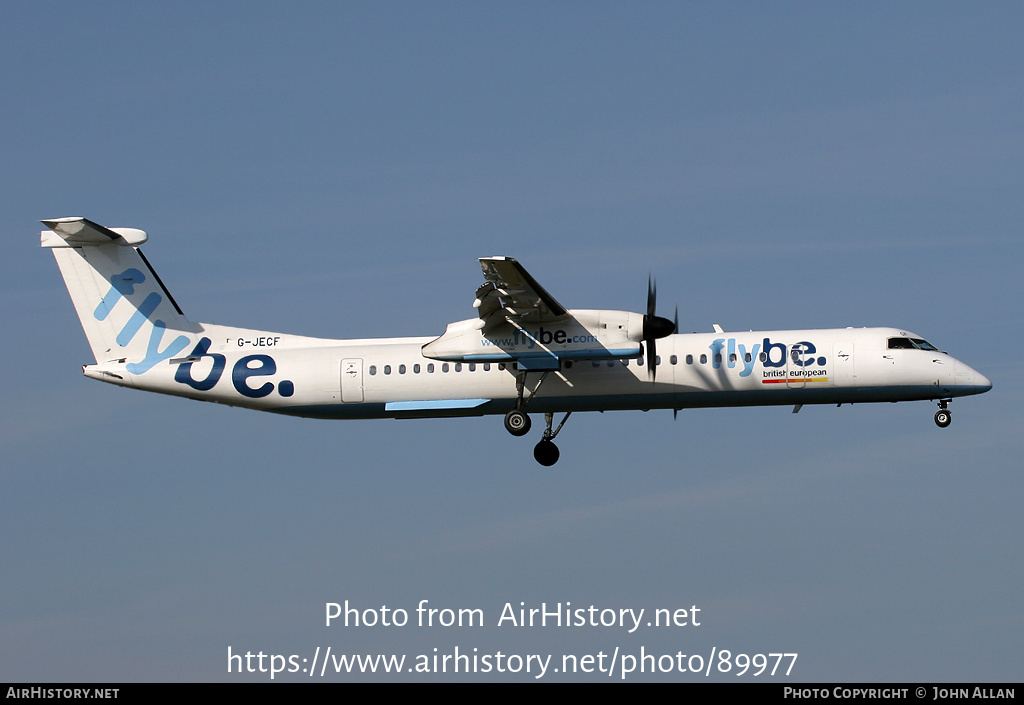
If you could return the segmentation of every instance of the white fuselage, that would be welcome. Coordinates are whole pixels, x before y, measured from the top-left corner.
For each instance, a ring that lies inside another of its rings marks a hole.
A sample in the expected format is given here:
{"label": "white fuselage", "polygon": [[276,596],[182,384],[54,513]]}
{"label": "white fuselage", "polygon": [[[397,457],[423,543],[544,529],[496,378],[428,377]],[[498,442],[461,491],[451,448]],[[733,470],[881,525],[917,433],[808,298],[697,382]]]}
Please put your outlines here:
{"label": "white fuselage", "polygon": [[[891,328],[838,329],[676,334],[659,340],[655,382],[650,380],[645,359],[563,360],[559,371],[551,371],[527,406],[530,412],[602,411],[606,410],[896,401],[943,399],[986,392],[992,385],[985,376],[942,351],[918,349],[889,349],[890,338],[917,338],[911,333]],[[504,414],[514,405],[517,396],[515,364],[495,362],[454,362],[424,357],[422,348],[434,338],[327,340],[199,324],[183,353],[134,375],[120,362],[86,366],[86,375],[116,384],[214,402],[300,416],[324,418],[399,418]],[[527,373],[527,394],[540,381],[542,372]]]}

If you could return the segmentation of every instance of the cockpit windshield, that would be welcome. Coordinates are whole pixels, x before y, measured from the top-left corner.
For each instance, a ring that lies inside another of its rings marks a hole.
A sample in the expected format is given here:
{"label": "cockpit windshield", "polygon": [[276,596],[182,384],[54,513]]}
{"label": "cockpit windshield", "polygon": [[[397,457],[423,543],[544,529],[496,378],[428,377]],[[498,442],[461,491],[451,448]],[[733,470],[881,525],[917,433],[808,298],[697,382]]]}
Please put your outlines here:
{"label": "cockpit windshield", "polygon": [[888,349],[918,349],[928,351],[940,352],[937,348],[925,340],[917,338],[899,337],[888,338]]}

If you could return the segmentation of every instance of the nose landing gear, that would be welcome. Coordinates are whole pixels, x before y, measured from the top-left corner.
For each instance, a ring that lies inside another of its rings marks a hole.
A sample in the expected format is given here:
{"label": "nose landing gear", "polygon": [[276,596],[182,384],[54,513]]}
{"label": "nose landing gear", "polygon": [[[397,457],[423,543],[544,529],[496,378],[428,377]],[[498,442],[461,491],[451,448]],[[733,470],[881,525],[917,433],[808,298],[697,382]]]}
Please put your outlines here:
{"label": "nose landing gear", "polygon": [[939,409],[934,416],[934,420],[937,426],[941,428],[945,428],[949,426],[951,422],[951,413],[948,408],[949,399],[939,400]]}

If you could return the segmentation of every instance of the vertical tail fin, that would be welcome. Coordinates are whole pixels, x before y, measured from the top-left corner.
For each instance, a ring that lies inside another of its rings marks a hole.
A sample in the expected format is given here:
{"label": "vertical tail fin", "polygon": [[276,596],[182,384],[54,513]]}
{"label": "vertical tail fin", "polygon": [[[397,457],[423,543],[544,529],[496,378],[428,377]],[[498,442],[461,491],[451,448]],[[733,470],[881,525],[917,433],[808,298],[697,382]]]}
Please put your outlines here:
{"label": "vertical tail fin", "polygon": [[142,374],[158,363],[179,354],[189,343],[189,334],[197,332],[196,326],[188,321],[138,247],[149,238],[143,230],[123,228],[107,228],[79,216],[42,221],[49,229],[41,232],[41,246],[52,250],[89,342],[97,363],[124,360],[131,374]]}

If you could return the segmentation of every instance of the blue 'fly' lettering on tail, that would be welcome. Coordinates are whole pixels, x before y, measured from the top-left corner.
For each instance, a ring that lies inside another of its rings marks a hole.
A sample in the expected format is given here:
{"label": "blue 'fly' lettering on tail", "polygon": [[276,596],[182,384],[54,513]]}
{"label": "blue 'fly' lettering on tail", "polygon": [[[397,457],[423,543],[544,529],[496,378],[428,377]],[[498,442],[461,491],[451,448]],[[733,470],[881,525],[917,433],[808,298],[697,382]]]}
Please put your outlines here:
{"label": "blue 'fly' lettering on tail", "polygon": [[[139,362],[126,364],[126,370],[132,374],[143,374],[161,361],[169,359],[183,350],[189,344],[189,338],[183,335],[176,337],[162,352],[159,348],[166,326],[162,320],[154,320],[152,329],[145,357]],[[136,268],[128,268],[122,273],[113,275],[110,279],[111,287],[97,306],[93,315],[97,320],[102,321],[108,317],[112,309],[119,300],[134,294],[135,286],[147,281],[145,275]],[[117,344],[121,347],[126,347],[136,336],[144,324],[156,311],[162,302],[162,298],[157,292],[150,292],[137,308],[116,337]]]}
{"label": "blue 'fly' lettering on tail", "polygon": [[161,296],[155,292],[151,292],[132,316],[117,336],[116,341],[120,347],[125,347],[131,341],[140,329],[145,321],[153,314],[161,302]]}
{"label": "blue 'fly' lettering on tail", "polygon": [[134,293],[134,285],[143,283],[146,279],[145,275],[137,269],[129,268],[122,273],[111,276],[111,288],[97,306],[94,312],[94,318],[100,321],[105,320],[113,307],[120,298],[129,296]]}
{"label": "blue 'fly' lettering on tail", "polygon": [[170,358],[177,354],[188,345],[189,340],[185,335],[180,335],[169,344],[163,351],[159,351],[159,344],[162,339],[166,324],[162,321],[158,320],[153,322],[153,328],[147,348],[146,357],[138,363],[130,363],[126,365],[126,370],[132,374],[142,374],[146,372],[159,362]]}

